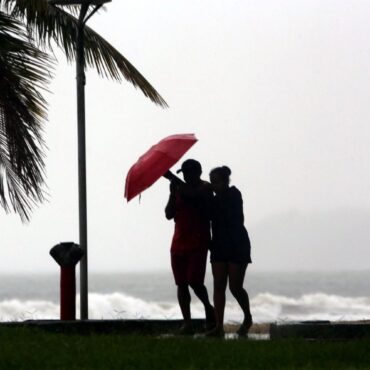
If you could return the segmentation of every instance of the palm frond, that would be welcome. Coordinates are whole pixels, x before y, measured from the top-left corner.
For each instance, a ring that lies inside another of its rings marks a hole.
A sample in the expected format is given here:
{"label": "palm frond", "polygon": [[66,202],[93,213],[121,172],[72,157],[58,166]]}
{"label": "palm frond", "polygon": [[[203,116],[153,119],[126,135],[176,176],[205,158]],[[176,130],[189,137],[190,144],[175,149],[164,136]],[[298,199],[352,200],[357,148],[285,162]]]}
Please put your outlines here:
{"label": "palm frond", "polygon": [[[70,61],[75,59],[75,48],[77,33],[77,19],[73,16],[74,12],[69,13],[59,8],[48,5],[47,0],[0,0],[0,5],[11,11],[11,15],[25,21],[30,33],[35,40],[43,46],[52,49],[52,41],[56,42],[57,45],[64,50],[66,57]],[[163,107],[168,107],[167,103],[156,90],[132,64],[115,48],[111,44],[89,27],[86,25],[84,34],[85,40],[85,47],[86,61],[87,65],[96,69],[100,75],[121,81],[122,76],[140,90],[155,103]]]}
{"label": "palm frond", "polygon": [[46,54],[35,48],[28,38],[27,33],[19,22],[0,11],[0,204],[7,212],[12,208],[24,221],[29,219],[30,212],[35,205],[44,199],[44,193],[42,189],[44,181],[44,169],[43,152],[45,146],[42,139],[42,124],[46,117],[46,103],[41,93],[48,84],[50,77],[49,72],[52,68],[51,60]]}

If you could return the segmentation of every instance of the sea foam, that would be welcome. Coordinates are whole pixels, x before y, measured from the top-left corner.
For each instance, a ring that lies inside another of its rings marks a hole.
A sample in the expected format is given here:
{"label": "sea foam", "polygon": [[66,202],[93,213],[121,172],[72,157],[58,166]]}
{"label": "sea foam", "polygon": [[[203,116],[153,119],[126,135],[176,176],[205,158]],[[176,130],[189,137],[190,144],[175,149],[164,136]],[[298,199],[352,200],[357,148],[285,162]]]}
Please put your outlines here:
{"label": "sea foam", "polygon": [[[314,320],[361,320],[370,319],[370,297],[346,297],[321,293],[306,294],[296,298],[262,292],[251,299],[251,310],[255,322],[262,322]],[[161,302],[147,301],[117,292],[109,294],[89,293],[89,318],[94,319],[177,319],[182,317],[177,302]],[[51,301],[41,300],[22,300],[14,298],[7,300],[0,301],[0,321],[17,321],[31,319],[59,319],[59,304]],[[226,303],[225,320],[229,322],[238,322],[242,320],[242,313],[236,301],[231,299]],[[200,302],[194,299],[192,305],[192,313],[194,318],[204,317],[204,311]],[[79,311],[79,297],[77,297],[77,314]]]}

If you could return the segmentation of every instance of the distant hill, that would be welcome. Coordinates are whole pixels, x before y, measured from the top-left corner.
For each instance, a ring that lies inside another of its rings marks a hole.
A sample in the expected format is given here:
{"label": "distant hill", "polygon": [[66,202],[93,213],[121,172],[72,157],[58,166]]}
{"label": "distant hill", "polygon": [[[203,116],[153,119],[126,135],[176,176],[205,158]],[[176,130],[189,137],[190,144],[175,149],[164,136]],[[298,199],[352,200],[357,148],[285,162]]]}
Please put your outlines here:
{"label": "distant hill", "polygon": [[315,212],[293,211],[283,214],[279,214],[268,218],[249,228],[252,245],[252,258],[254,263],[253,270],[327,270],[350,269],[370,269],[370,210],[362,209],[341,208],[324,212]]}

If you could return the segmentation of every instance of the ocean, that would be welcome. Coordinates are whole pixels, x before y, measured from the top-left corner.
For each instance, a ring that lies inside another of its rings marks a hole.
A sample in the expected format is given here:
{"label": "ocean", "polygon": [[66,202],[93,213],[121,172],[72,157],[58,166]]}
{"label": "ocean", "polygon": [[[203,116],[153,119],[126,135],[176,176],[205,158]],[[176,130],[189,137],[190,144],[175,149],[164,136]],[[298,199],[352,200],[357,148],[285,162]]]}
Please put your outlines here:
{"label": "ocean", "polygon": [[[250,297],[252,314],[255,322],[278,322],[296,320],[330,320],[341,321],[370,319],[370,271],[350,272],[299,272],[293,273],[271,272],[267,273],[247,271],[245,285]],[[91,273],[89,277],[89,317],[96,319],[173,319],[182,317],[176,301],[176,289],[170,272],[152,272],[154,273],[101,274]],[[59,276],[56,274],[2,275],[0,277],[0,321],[17,321],[31,319],[59,319]],[[228,292],[225,318],[227,322],[240,322],[242,318],[241,312],[234,298]],[[192,316],[200,318],[204,315],[202,306],[196,297],[192,294]],[[212,295],[212,278],[208,273],[206,282],[211,297]]]}

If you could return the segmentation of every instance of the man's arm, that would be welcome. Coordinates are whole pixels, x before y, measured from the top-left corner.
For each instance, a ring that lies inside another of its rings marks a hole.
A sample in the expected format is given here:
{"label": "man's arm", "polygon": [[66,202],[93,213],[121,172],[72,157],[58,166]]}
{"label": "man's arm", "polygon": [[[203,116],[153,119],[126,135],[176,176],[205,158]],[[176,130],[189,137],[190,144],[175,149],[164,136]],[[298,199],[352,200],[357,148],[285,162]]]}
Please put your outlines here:
{"label": "man's arm", "polygon": [[170,194],[169,199],[165,208],[165,214],[167,219],[169,220],[174,219],[176,212],[176,198],[177,184],[173,181],[171,181],[170,186]]}
{"label": "man's arm", "polygon": [[200,191],[202,191],[187,184],[175,175],[170,171],[168,171],[162,176],[169,180],[173,183],[176,184],[177,189],[176,189],[179,193],[181,195],[187,198],[193,199],[191,198],[199,197],[200,193]]}

